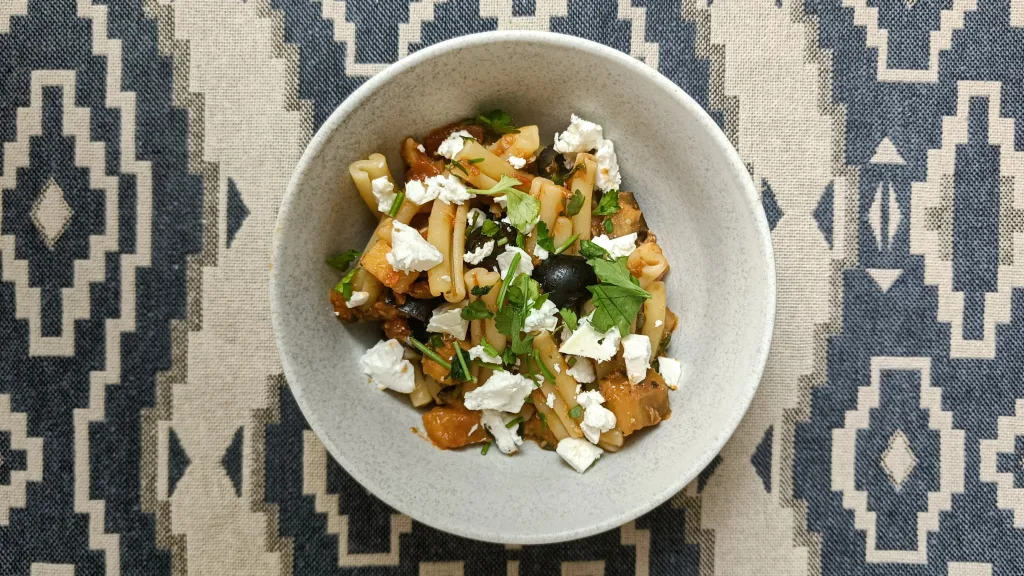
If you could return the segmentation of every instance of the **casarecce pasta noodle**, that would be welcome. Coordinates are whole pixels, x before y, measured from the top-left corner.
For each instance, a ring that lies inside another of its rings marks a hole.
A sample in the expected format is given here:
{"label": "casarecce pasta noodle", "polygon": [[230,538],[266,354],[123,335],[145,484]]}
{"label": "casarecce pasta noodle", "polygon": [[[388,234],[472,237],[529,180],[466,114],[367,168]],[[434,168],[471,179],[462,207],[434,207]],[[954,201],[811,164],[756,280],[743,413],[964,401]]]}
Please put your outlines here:
{"label": "casarecce pasta noodle", "polygon": [[343,322],[381,322],[384,337],[363,355],[359,366],[371,384],[409,397],[411,405],[423,409],[422,424],[427,437],[440,449],[459,449],[478,444],[483,455],[494,449],[510,456],[524,450],[524,439],[554,452],[581,474],[604,453],[627,449],[632,432],[654,426],[670,416],[669,390],[679,386],[682,364],[665,354],[678,318],[667,306],[665,277],[670,265],[632,194],[623,190],[613,143],[604,138],[603,127],[573,115],[566,130],[553,135],[553,144],[544,147],[538,126],[515,126],[507,113],[497,110],[398,143],[405,172],[394,172],[381,152],[350,164],[349,173],[362,200],[379,220],[364,248],[333,254],[326,261],[343,275],[329,293],[334,312]]}

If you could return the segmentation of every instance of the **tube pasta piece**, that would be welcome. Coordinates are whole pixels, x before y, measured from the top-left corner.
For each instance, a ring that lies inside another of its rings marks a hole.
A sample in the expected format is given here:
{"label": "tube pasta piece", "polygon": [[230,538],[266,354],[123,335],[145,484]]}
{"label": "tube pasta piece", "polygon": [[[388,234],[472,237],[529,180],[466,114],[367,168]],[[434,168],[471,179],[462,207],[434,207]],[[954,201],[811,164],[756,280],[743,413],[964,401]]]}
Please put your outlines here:
{"label": "tube pasta piece", "polygon": [[[554,227],[552,231],[554,247],[558,248],[573,236],[573,224],[571,219],[565,216],[559,216],[555,221]],[[571,247],[564,252],[570,254],[575,253],[575,249]]]}
{"label": "tube pasta piece", "polygon": [[468,209],[468,204],[459,205],[455,211],[452,234],[449,276],[451,280],[451,287],[445,294],[445,299],[449,302],[459,302],[465,299],[467,291],[465,286],[464,271],[465,233]]}
{"label": "tube pasta piece", "polygon": [[629,256],[627,262],[627,267],[632,275],[638,278],[640,287],[645,289],[664,275],[669,270],[669,265],[660,248],[656,242],[645,242],[635,249]]}
{"label": "tube pasta piece", "polygon": [[514,156],[527,160],[535,155],[540,146],[539,130],[536,125],[520,127],[518,133],[512,133],[504,135],[488,147],[489,151],[507,161],[509,157]]}
{"label": "tube pasta piece", "polygon": [[[501,282],[499,273],[480,268],[475,268],[465,273],[464,282],[470,303],[481,298],[492,313],[496,311],[497,288],[492,285]],[[471,343],[476,347],[484,338],[499,351],[503,351],[506,343],[504,335],[497,331],[493,318],[470,320],[470,329]],[[491,369],[475,365],[472,369],[473,375],[477,378],[477,382],[465,382],[463,391],[467,392],[473,390],[488,379],[492,373]],[[492,286],[490,291],[485,296],[479,296],[472,294],[472,289],[480,286]]]}
{"label": "tube pasta piece", "polygon": [[412,362],[415,374],[416,385],[414,389],[409,395],[414,407],[421,407],[433,401],[432,397],[426,383],[426,377],[424,376],[419,362]]}
{"label": "tube pasta piece", "polygon": [[416,280],[418,273],[408,273],[395,270],[386,260],[386,255],[390,250],[390,246],[386,241],[378,239],[370,250],[364,253],[360,260],[361,266],[384,285],[390,288],[396,293],[403,293],[407,292],[412,283]]}
{"label": "tube pasta piece", "polygon": [[553,411],[559,420],[565,428],[567,435],[576,438],[582,438],[583,435],[578,423],[568,414],[568,408],[556,388],[546,381],[535,391],[541,392],[543,396],[539,405],[535,401],[535,406],[543,405],[546,407],[546,399],[549,394],[554,394],[555,398],[554,402]]}
{"label": "tube pasta piece", "polygon": [[[528,191],[534,177],[527,173],[515,169],[507,162],[482,146],[479,142],[467,140],[462,150],[456,155],[456,159],[466,168],[469,174],[464,174],[457,167],[453,173],[458,176],[472,183],[474,177],[473,172],[477,171],[496,183],[504,175],[517,179],[523,184],[516,188],[522,191]],[[468,161],[477,159],[483,159],[470,165]],[[486,189],[491,187],[477,186],[477,188]]]}
{"label": "tube pasta piece", "polygon": [[379,153],[373,153],[365,160],[359,160],[349,165],[349,173],[361,197],[371,211],[379,217],[383,214],[377,210],[377,201],[372,192],[372,181],[385,175],[394,185],[394,180],[388,167],[386,157]]}
{"label": "tube pasta piece", "polygon": [[584,203],[580,210],[573,218],[573,233],[579,234],[579,240],[589,240],[591,236],[591,220],[593,192],[597,169],[596,159],[592,154],[577,154],[576,164],[585,164],[585,170],[580,170],[575,173],[568,187],[570,197],[576,190],[580,191],[584,198]]}
{"label": "tube pasta piece", "polygon": [[447,295],[452,288],[451,270],[453,222],[457,207],[443,202],[433,202],[428,222],[427,241],[440,251],[443,258],[442,262],[428,271],[428,278],[431,294],[435,296]]}
{"label": "tube pasta piece", "polygon": [[622,432],[617,428],[615,428],[606,432],[602,432],[599,439],[598,446],[609,452],[615,452],[621,449],[624,444],[624,438]]}
{"label": "tube pasta piece", "polygon": [[649,360],[653,362],[658,352],[657,347],[664,335],[666,327],[666,291],[664,282],[654,281],[646,289],[652,296],[644,302],[643,309],[645,318],[641,333],[647,336],[652,344],[652,350]]}
{"label": "tube pasta piece", "polygon": [[577,405],[576,394],[577,381],[568,373],[569,366],[565,361],[549,332],[545,330],[538,333],[532,343],[533,348],[538,351],[541,360],[549,371],[555,375],[555,384],[561,397],[570,410]]}
{"label": "tube pasta piece", "polygon": [[544,421],[558,441],[570,436],[561,420],[554,410],[546,405],[546,395],[538,389],[531,392],[531,398],[538,413],[544,416]]}

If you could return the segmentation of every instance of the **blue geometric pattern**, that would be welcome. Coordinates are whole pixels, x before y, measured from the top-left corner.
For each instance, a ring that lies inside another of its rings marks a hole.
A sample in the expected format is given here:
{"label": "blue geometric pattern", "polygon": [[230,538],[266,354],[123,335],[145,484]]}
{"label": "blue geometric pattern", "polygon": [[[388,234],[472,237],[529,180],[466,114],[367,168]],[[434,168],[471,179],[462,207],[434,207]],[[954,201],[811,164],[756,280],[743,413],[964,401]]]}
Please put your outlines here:
{"label": "blue geometric pattern", "polygon": [[[1024,2],[1018,0],[274,0],[17,0],[0,5],[0,574],[629,574],[1016,575],[1024,564],[1024,75]],[[291,170],[312,134],[353,90],[387,65],[433,43],[476,32],[512,28],[546,30],[593,39],[651,64],[707,109],[745,159],[771,226],[779,274],[778,328],[762,388],[732,440],[688,488],[634,523],[581,541],[548,546],[508,547],[465,540],[422,526],[370,496],[332,459],[311,432],[280,374],[264,291],[276,210]]]}

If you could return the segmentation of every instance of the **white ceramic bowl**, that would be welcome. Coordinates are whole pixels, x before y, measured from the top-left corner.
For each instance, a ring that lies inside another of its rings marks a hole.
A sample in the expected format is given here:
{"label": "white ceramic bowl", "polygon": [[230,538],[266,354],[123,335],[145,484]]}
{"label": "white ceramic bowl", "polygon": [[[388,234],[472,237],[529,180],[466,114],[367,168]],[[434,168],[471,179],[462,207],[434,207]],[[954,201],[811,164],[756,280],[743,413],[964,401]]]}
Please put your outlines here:
{"label": "white ceramic bowl", "polygon": [[[346,471],[385,503],[423,523],[461,536],[494,542],[532,544],[574,539],[612,529],[641,515],[676,494],[710,462],[735,429],[756,391],[768,353],[775,310],[775,272],[768,226],[750,177],[728,140],[702,108],[673,83],[641,63],[608,47],[568,36],[527,32],[494,32],[459,38],[418,51],[365,82],[333,113],[311,141],[295,171],[281,207],[276,228],[270,288],[273,324],[287,380],[311,427]],[[672,267],[666,279],[669,306],[682,320],[669,350],[684,363],[684,383],[670,395],[673,416],[655,429],[629,437],[622,452],[607,455],[581,476],[554,454],[526,441],[520,453],[510,458],[495,450],[483,457],[478,449],[439,451],[409,430],[421,426],[420,414],[405,398],[378,390],[359,372],[358,357],[381,336],[377,325],[346,326],[336,321],[327,294],[340,275],[323,263],[325,255],[348,248],[361,249],[375,224],[346,173],[349,163],[377,151],[385,154],[396,177],[404,170],[398,151],[401,139],[493,107],[505,108],[520,123],[539,123],[543,139],[566,127],[572,112],[603,125],[618,154],[625,190],[634,192]]]}

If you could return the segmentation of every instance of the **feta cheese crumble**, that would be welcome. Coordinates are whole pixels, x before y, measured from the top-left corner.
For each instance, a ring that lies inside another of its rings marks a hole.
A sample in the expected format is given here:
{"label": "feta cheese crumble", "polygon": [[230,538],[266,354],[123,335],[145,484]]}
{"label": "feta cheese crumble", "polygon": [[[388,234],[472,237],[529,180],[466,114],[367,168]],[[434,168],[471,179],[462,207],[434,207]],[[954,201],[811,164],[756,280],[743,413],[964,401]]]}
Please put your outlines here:
{"label": "feta cheese crumble", "polygon": [[457,154],[464,148],[465,142],[462,138],[473,138],[471,134],[463,129],[459,131],[451,133],[440,145],[437,151],[439,155],[449,159],[454,159]]}
{"label": "feta cheese crumble", "polygon": [[467,228],[474,229],[482,226],[487,219],[486,213],[480,209],[474,207],[469,210],[467,214]]}
{"label": "feta cheese crumble", "polygon": [[556,397],[555,397],[554,393],[548,393],[546,397],[546,399],[545,403],[548,407],[553,409]]}
{"label": "feta cheese crumble", "polygon": [[547,259],[550,255],[549,251],[544,248],[538,244],[533,248],[533,253],[538,259],[542,261]]}
{"label": "feta cheese crumble", "polygon": [[631,334],[622,339],[623,356],[626,366],[628,379],[631,384],[636,384],[642,381],[645,377],[650,366],[651,344],[649,337],[645,335]]}
{"label": "feta cheese crumble", "polygon": [[536,386],[533,381],[523,376],[502,370],[494,372],[484,384],[464,395],[465,407],[471,410],[494,410],[513,413],[521,410],[526,398]]}
{"label": "feta cheese crumble", "polygon": [[510,156],[508,159],[509,164],[515,169],[520,170],[525,167],[527,163],[526,159],[515,156]]}
{"label": "feta cheese crumble", "polygon": [[603,139],[603,128],[599,125],[582,119],[572,113],[570,126],[563,132],[555,134],[553,147],[555,151],[564,154],[571,153],[586,152],[599,147]]}
{"label": "feta cheese crumble", "polygon": [[387,176],[381,176],[371,181],[372,192],[378,203],[377,210],[386,214],[389,210],[396,196],[394,189],[394,184],[389,180]]}
{"label": "feta cheese crumble", "polygon": [[627,257],[635,250],[637,236],[636,232],[612,239],[603,234],[590,240],[595,244],[606,250],[612,258]]}
{"label": "feta cheese crumble", "polygon": [[429,270],[443,261],[443,256],[436,248],[424,239],[417,230],[394,220],[391,243],[393,248],[386,255],[387,262],[396,270],[406,272]]}
{"label": "feta cheese crumble", "polygon": [[556,305],[549,300],[545,300],[539,309],[531,309],[529,314],[524,322],[524,331],[528,333],[542,331],[542,330],[553,331],[557,325],[558,319],[557,320],[558,309]]}
{"label": "feta cheese crumble", "polygon": [[521,255],[515,275],[522,274],[532,275],[533,267],[531,256],[518,247],[506,246],[505,251],[496,258],[502,279],[507,278],[508,270],[516,253]]}
{"label": "feta cheese crumble", "polygon": [[437,333],[447,333],[461,341],[466,339],[466,335],[469,325],[469,321],[461,317],[462,308],[444,305],[435,309],[427,325],[427,331]]}
{"label": "feta cheese crumble", "polygon": [[583,439],[575,438],[563,438],[558,444],[555,451],[570,465],[578,472],[582,474],[603,454],[603,450],[600,448]]}
{"label": "feta cheese crumble", "polygon": [[478,424],[474,424],[470,429],[468,435],[468,436],[472,436],[479,427],[479,425]]}
{"label": "feta cheese crumble", "polygon": [[617,327],[613,327],[603,334],[596,331],[591,324],[592,315],[580,320],[578,328],[569,338],[564,341],[558,350],[564,354],[570,354],[591,358],[600,362],[608,361],[616,354],[620,340],[620,335]]}
{"label": "feta cheese crumble", "polygon": [[[518,446],[522,444],[522,438],[518,435],[516,427],[512,428],[506,427],[507,422],[501,413],[493,410],[484,410],[481,416],[481,422],[486,430],[494,437],[495,443],[500,451],[506,454],[513,454],[518,450]],[[508,421],[513,420],[510,416]]]}
{"label": "feta cheese crumble", "polygon": [[665,381],[666,385],[673,390],[677,390],[681,378],[682,370],[680,362],[676,359],[665,357],[658,357],[659,369],[659,373]]}
{"label": "feta cheese crumble", "polygon": [[346,302],[346,307],[351,309],[362,305],[368,302],[370,296],[368,292],[362,291],[353,291],[351,296]]}
{"label": "feta cheese crumble", "polygon": [[605,191],[618,188],[621,184],[621,179],[613,142],[609,140],[603,140],[597,149],[595,156],[597,163],[597,171],[595,185],[598,189]]}
{"label": "feta cheese crumble", "polygon": [[425,154],[426,153],[426,149],[425,148],[422,144],[418,144],[417,146],[417,150],[420,152]]}
{"label": "feta cheese crumble", "polygon": [[472,197],[461,180],[450,174],[433,176],[421,180],[412,180],[406,183],[406,198],[417,205],[422,205],[437,199],[449,204],[462,204]]}
{"label": "feta cheese crumble", "polygon": [[376,386],[382,390],[389,388],[399,393],[411,393],[415,387],[415,373],[412,364],[403,358],[405,349],[397,339],[391,339],[386,341],[381,340],[361,357],[360,364],[363,371]]}
{"label": "feta cheese crumble", "polygon": [[663,325],[663,321],[661,320],[656,320],[655,324],[654,325],[655,328],[660,327]]}
{"label": "feta cheese crumble", "polygon": [[464,262],[471,265],[476,265],[492,254],[495,246],[495,240],[489,240],[482,245],[471,251],[466,252],[463,257]]}
{"label": "feta cheese crumble", "polygon": [[471,359],[493,364],[502,364],[502,359],[498,356],[493,356],[487,353],[482,345],[477,345],[468,350]]}
{"label": "feta cheese crumble", "polygon": [[578,383],[591,383],[595,381],[596,375],[594,367],[590,360],[586,358],[579,357],[574,365],[568,369],[567,374],[573,377]]}
{"label": "feta cheese crumble", "polygon": [[606,401],[598,391],[589,391],[578,394],[576,402],[584,407],[584,418],[580,425],[585,437],[592,443],[597,444],[601,434],[614,428],[617,421],[614,413],[601,405]]}

